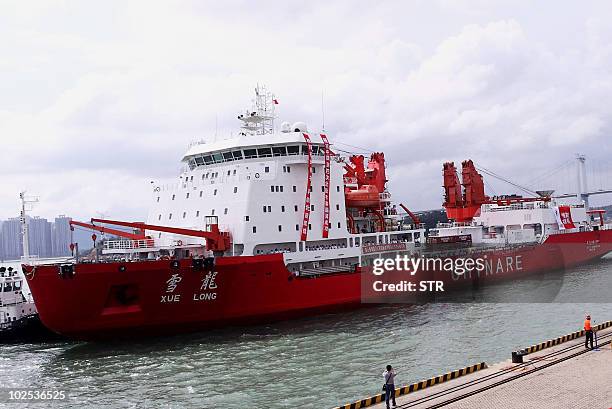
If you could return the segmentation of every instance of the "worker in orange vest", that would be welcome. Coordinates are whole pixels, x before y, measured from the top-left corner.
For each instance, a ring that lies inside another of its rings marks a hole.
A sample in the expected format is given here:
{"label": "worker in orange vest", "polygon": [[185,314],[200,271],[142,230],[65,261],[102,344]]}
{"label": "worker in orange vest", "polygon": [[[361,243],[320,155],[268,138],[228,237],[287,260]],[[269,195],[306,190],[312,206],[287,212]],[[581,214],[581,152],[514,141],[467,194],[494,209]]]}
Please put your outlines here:
{"label": "worker in orange vest", "polygon": [[585,321],[584,320],[585,340],[585,348],[589,349],[588,348],[588,345],[590,341],[590,348],[593,349],[593,329],[591,325],[591,319],[590,315],[587,315]]}

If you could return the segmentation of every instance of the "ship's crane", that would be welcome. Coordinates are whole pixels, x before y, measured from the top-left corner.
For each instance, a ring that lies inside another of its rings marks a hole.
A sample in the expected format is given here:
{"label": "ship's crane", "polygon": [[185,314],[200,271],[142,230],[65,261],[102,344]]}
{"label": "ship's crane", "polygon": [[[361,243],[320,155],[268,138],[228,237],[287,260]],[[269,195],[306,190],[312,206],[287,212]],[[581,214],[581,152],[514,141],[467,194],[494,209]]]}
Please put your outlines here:
{"label": "ship's crane", "polygon": [[[129,222],[92,218],[90,223],[101,223],[134,228],[143,231],[150,230],[187,236],[204,238],[206,241],[206,249],[214,251],[225,251],[229,249],[231,244],[230,236],[228,232],[221,232],[218,227],[217,218],[214,216],[208,216],[207,219],[206,231],[173,227],[146,224],[141,222]],[[144,239],[144,234],[139,239]]]}
{"label": "ship's crane", "polygon": [[71,230],[74,230],[74,226],[77,226],[96,231],[103,233],[113,234],[114,235],[132,240],[141,240],[146,238],[143,231],[141,230],[137,233],[130,233],[125,231],[99,226],[93,224],[87,223],[71,220],[69,223]]}
{"label": "ship's crane", "polygon": [[420,225],[421,221],[419,217],[409,210],[404,204],[400,203],[400,207],[407,213],[412,220],[415,226],[416,226]]}

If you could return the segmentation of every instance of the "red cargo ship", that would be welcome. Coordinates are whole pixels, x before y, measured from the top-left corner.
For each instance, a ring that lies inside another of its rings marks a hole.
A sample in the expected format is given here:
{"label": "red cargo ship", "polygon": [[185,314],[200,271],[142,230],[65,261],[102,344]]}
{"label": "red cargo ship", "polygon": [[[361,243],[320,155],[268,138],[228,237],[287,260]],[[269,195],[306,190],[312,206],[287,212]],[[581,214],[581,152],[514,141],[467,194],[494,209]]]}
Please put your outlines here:
{"label": "red cargo ship", "polygon": [[[372,264],[376,258],[446,254],[452,246],[491,256],[481,279],[506,278],[578,264],[601,257],[612,250],[612,230],[601,222],[592,223],[584,205],[560,205],[548,196],[537,198],[487,198],[481,178],[469,162],[464,163],[463,190],[452,164],[445,164],[446,209],[453,223],[439,226],[426,238],[420,219],[400,204],[407,214],[400,213],[390,200],[383,153],[373,153],[366,164],[363,156],[350,156],[347,160],[334,152],[325,134],[311,134],[304,123],[282,124],[279,132],[274,132],[274,96],[258,88],[253,109],[237,117],[243,124],[239,135],[229,140],[192,145],[182,160],[188,167],[172,184],[152,184],[152,206],[146,223],[96,219],[72,224],[119,237],[115,240],[104,240],[102,257],[68,264],[23,266],[42,322],[55,332],[78,339],[93,339],[174,333],[284,319],[359,306],[366,302],[384,301],[385,297],[372,290]],[[472,276],[445,278],[449,283],[473,280]]]}

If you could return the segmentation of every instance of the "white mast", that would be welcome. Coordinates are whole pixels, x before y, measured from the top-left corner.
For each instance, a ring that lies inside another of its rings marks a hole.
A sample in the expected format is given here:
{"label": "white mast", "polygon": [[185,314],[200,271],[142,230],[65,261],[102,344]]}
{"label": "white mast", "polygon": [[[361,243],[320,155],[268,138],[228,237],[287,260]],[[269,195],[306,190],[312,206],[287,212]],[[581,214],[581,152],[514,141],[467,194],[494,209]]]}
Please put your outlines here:
{"label": "white mast", "polygon": [[21,208],[20,219],[22,230],[22,235],[23,255],[22,260],[26,263],[28,263],[30,258],[29,247],[29,228],[27,220],[27,211],[32,209],[27,206],[38,202],[38,198],[32,197],[26,197],[25,191],[19,193],[20,199],[22,204]]}

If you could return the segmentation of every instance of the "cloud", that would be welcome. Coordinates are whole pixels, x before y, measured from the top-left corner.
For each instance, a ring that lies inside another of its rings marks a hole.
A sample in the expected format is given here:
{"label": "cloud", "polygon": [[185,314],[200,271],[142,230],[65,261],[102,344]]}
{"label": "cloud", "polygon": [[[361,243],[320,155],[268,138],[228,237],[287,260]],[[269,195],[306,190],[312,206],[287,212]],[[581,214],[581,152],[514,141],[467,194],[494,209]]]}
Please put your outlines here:
{"label": "cloud", "polygon": [[[522,183],[581,152],[595,161],[610,157],[609,131],[612,106],[612,32],[603,16],[610,7],[604,3],[559,7],[556,13],[532,13],[527,3],[512,8],[507,2],[460,1],[380,3],[358,2],[261,3],[256,9],[243,1],[224,3],[189,1],[176,3],[116,2],[98,6],[64,2],[23,5],[8,3],[0,4],[0,35],[11,40],[0,43],[0,142],[2,147],[0,205],[0,219],[16,214],[17,191],[25,188],[42,199],[36,210],[47,218],[63,212],[86,219],[99,210],[118,218],[142,218],[147,213],[148,185],[151,179],[174,178],[181,167],[179,161],[191,140],[225,138],[237,129],[235,114],[249,104],[254,84],[266,83],[279,98],[279,122],[305,120],[313,130],[322,125],[321,94],[324,98],[325,126],[332,140],[386,152],[393,195],[415,209],[439,207],[441,200],[441,166],[443,161],[471,158],[481,165]],[[490,180],[490,186],[500,192],[513,190]]]}

